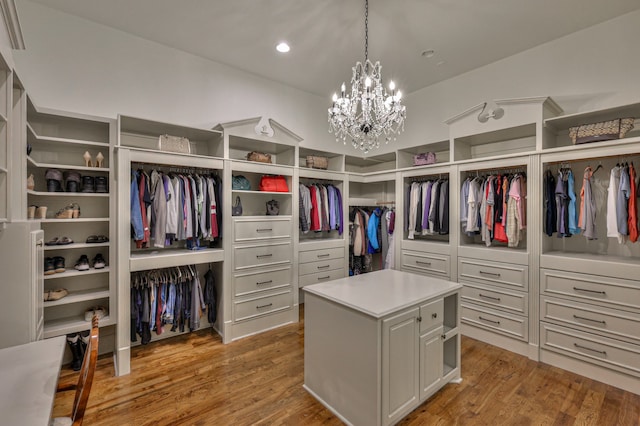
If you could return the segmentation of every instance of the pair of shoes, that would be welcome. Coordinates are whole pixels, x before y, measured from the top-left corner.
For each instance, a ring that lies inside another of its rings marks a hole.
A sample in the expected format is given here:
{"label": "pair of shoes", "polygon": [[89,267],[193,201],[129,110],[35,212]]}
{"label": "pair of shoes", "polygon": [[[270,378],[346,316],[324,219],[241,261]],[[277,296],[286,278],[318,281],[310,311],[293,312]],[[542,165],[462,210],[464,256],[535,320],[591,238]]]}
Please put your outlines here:
{"label": "pair of shoes", "polygon": [[92,259],[94,269],[101,269],[105,268],[106,264],[106,262],[101,253],[99,253]]}
{"label": "pair of shoes", "polygon": [[[94,167],[91,154],[87,151],[83,154],[83,158],[85,162],[85,166],[88,167]],[[95,167],[99,167],[99,168],[103,167],[104,156],[100,151],[96,156],[96,160]]]}
{"label": "pair of shoes", "polygon": [[46,257],[44,260],[44,275],[51,275],[55,273],[62,273],[66,271],[65,265],[65,261],[64,257],[57,256],[55,257]]}
{"label": "pair of shoes", "polygon": [[46,246],[61,245],[65,245],[72,244],[73,240],[67,237],[58,238],[60,237],[54,237],[54,238],[46,242],[45,243]]}
{"label": "pair of shoes", "polygon": [[104,318],[108,315],[108,311],[106,307],[102,306],[95,306],[97,307],[92,307],[87,309],[85,312],[85,321],[92,321],[93,316],[95,315],[98,319],[99,320]]}
{"label": "pair of shoes", "polygon": [[63,288],[59,289],[53,290],[50,290],[44,293],[44,301],[56,301],[68,295],[68,290]]}
{"label": "pair of shoes", "polygon": [[80,185],[81,177],[80,173],[73,171],[64,172],[65,180],[65,184],[66,192],[80,192]]}
{"label": "pair of shoes", "polygon": [[30,219],[45,219],[46,217],[47,207],[45,206],[38,207],[40,206],[30,205],[32,206],[28,206],[27,213],[27,218]]}
{"label": "pair of shoes", "polygon": [[72,203],[57,211],[56,216],[55,214],[56,219],[65,219],[80,218],[80,206],[76,203]]}
{"label": "pair of shoes", "polygon": [[89,260],[87,256],[83,254],[78,260],[75,264],[74,268],[79,271],[88,271],[90,268]]}
{"label": "pair of shoes", "polygon": [[86,239],[86,243],[92,244],[95,243],[104,243],[109,242],[109,238],[103,235],[91,235]]}
{"label": "pair of shoes", "polygon": [[82,193],[108,193],[108,179],[104,176],[95,176],[97,177],[89,176],[82,176]]}

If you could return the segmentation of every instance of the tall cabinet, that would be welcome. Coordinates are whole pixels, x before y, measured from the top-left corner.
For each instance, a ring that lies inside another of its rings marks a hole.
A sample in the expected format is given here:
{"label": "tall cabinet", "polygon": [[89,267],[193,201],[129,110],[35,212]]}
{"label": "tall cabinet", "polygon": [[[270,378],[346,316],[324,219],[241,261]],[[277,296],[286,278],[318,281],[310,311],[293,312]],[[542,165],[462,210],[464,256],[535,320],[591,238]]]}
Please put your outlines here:
{"label": "tall cabinet", "polygon": [[[85,312],[96,307],[104,308],[104,317],[100,319],[100,327],[107,327],[116,324],[116,300],[115,275],[112,267],[116,257],[113,241],[114,227],[111,222],[115,209],[112,151],[115,126],[115,120],[37,107],[27,99],[26,116],[26,140],[30,152],[26,159],[26,173],[33,176],[35,184],[33,189],[26,189],[28,209],[37,212],[31,220],[39,224],[44,233],[44,256],[51,259],[62,259],[62,265],[58,262],[55,273],[51,271],[44,275],[44,292],[64,288],[68,290],[68,295],[58,300],[44,302],[44,338],[51,337],[88,329],[90,325],[85,318]],[[48,189],[46,176],[59,176],[60,191],[53,192]],[[78,179],[77,192],[70,192],[66,184],[72,174]],[[79,269],[75,266],[83,255],[88,259],[87,269]],[[106,264],[103,268],[93,262],[99,254]],[[99,235],[105,237],[102,242],[97,243],[90,237]],[[105,184],[101,189],[96,189],[95,182],[99,179]],[[113,333],[105,330],[105,343]],[[103,158],[98,166],[96,159],[99,153]]]}
{"label": "tall cabinet", "polygon": [[[224,272],[223,323],[221,327],[224,343],[285,324],[298,321],[298,277],[293,244],[297,227],[298,205],[298,176],[295,172],[298,158],[298,144],[302,139],[275,121],[255,118],[235,122],[219,124],[216,128],[224,133],[225,164],[224,182],[226,187],[223,203],[224,243],[225,253]],[[266,176],[276,176],[286,182],[286,187],[278,191],[261,190],[260,183]],[[249,155],[253,151],[270,155],[270,162],[248,161]],[[268,215],[266,203],[276,201],[279,208],[278,215]],[[233,181],[241,176],[249,183],[249,188],[233,187]],[[232,216],[232,207],[237,200],[242,204],[242,215]]]}
{"label": "tall cabinet", "polygon": [[[130,349],[142,341],[140,336],[133,338],[131,319],[131,289],[136,276],[149,277],[164,271],[168,274],[194,274],[201,278],[209,270],[213,272],[218,300],[224,296],[222,268],[221,264],[225,257],[221,236],[226,230],[222,228],[216,238],[193,237],[188,240],[178,238],[170,242],[161,241],[157,235],[146,244],[136,244],[131,235],[132,222],[131,217],[132,208],[131,197],[132,179],[136,173],[159,173],[169,176],[182,176],[186,178],[197,176],[222,176],[224,167],[222,135],[219,131],[201,129],[127,116],[118,116],[118,140],[116,151],[118,170],[118,218],[117,222],[118,262],[118,330],[115,354],[117,375],[130,373]],[[189,151],[174,152],[159,149],[159,139],[163,134],[189,139]],[[158,329],[151,333],[151,341],[173,336],[189,331],[190,325],[183,331],[175,331],[166,326],[161,334]],[[200,319],[200,328],[211,327],[221,328],[221,312],[217,310],[218,320],[209,322],[205,314]]]}

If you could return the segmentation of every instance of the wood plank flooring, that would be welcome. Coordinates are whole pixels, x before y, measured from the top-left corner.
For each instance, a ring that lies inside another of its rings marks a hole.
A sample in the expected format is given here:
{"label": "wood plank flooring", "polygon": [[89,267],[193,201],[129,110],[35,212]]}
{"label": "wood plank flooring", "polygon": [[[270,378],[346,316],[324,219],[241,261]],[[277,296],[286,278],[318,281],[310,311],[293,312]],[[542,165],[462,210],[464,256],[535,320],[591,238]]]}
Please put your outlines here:
{"label": "wood plank flooring", "polygon": [[[283,327],[223,346],[219,336],[211,331],[200,331],[132,349],[131,375],[115,378],[112,357],[100,358],[85,420],[84,425],[235,425],[339,425],[343,424],[303,389],[303,346],[304,321]],[[427,425],[640,425],[640,396],[526,358],[475,340],[462,337],[462,383],[448,385],[399,423],[406,426]],[[73,391],[57,396],[53,415],[68,415],[73,399]],[[66,366],[61,374],[61,381],[74,380],[76,374]]]}

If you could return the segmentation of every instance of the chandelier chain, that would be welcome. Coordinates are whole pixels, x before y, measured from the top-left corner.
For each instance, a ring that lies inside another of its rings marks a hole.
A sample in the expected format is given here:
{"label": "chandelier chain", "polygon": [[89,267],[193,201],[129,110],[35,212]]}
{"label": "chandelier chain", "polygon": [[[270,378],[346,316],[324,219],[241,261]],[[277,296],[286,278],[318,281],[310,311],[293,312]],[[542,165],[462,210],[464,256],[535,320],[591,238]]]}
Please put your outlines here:
{"label": "chandelier chain", "polygon": [[368,0],[366,0],[365,3],[365,63],[367,62],[368,58]]}

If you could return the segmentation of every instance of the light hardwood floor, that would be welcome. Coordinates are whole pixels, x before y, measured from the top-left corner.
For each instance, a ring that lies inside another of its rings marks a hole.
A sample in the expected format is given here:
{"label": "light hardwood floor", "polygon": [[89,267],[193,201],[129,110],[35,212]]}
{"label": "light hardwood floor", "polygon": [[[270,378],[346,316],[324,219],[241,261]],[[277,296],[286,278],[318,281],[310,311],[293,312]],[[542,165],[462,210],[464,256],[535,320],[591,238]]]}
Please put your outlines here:
{"label": "light hardwood floor", "polygon": [[[211,331],[201,331],[132,349],[131,375],[115,378],[111,356],[100,358],[85,420],[85,425],[298,425],[338,425],[343,424],[303,389],[303,354],[304,326],[303,321],[226,345],[222,344],[219,336]],[[462,337],[462,384],[449,384],[404,419],[401,425],[640,425],[640,396],[543,364],[475,340]],[[56,398],[54,415],[68,415],[73,398],[73,391]],[[61,374],[61,381],[74,379],[74,372],[67,367]]]}

